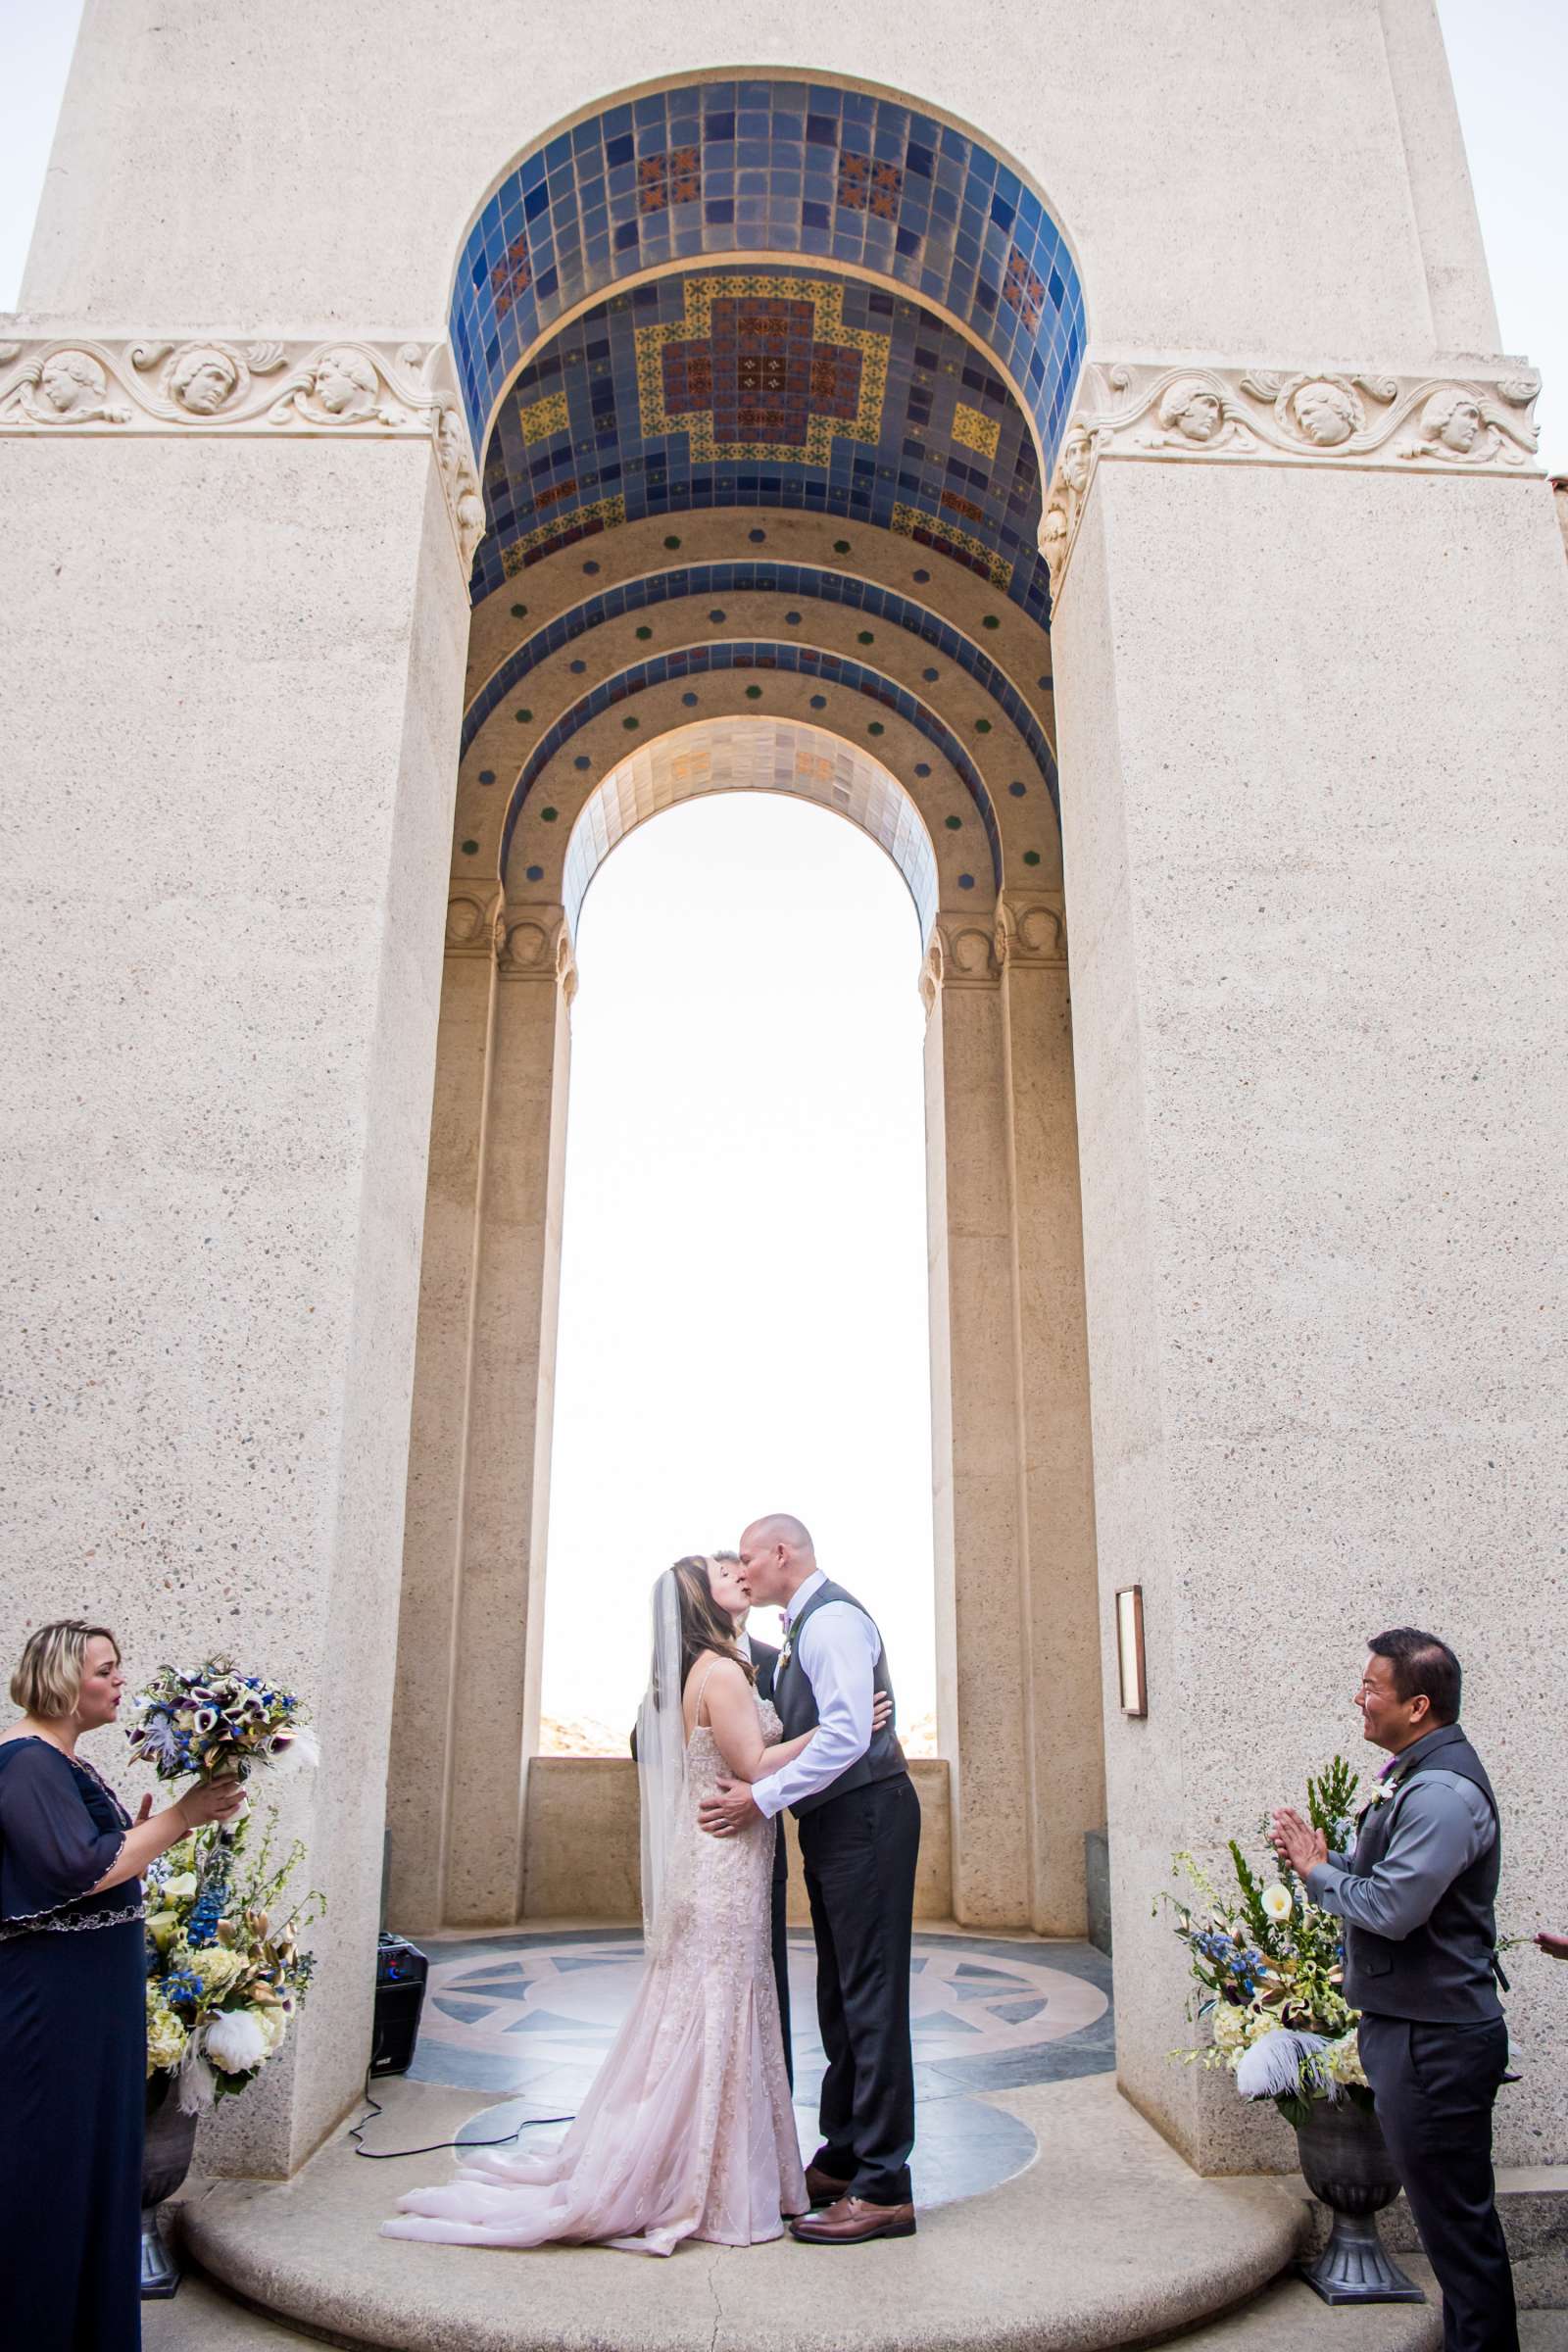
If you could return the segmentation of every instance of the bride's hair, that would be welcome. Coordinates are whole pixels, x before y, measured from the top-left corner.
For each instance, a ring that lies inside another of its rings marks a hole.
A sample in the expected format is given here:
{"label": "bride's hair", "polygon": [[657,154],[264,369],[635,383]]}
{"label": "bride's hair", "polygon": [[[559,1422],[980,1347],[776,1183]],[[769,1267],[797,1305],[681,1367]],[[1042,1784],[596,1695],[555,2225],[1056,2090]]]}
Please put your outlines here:
{"label": "bride's hair", "polygon": [[739,1647],[731,1615],[714,1601],[710,1586],[708,1560],[702,1555],[686,1555],[673,1563],[670,1573],[675,1581],[679,1616],[682,1689],[697,1657],[710,1650],[737,1662],[751,1683],[756,1681],[755,1668]]}

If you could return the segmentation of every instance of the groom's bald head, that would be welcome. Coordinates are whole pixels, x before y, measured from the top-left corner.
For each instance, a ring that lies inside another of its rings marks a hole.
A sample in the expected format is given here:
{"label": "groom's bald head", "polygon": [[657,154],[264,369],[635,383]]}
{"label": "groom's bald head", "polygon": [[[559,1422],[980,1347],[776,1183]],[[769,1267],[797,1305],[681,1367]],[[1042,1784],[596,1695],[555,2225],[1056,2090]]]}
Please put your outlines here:
{"label": "groom's bald head", "polygon": [[781,1545],[814,1558],[814,1547],[809,1533],[802,1521],[790,1514],[773,1513],[754,1522],[745,1535],[764,1547]]}
{"label": "groom's bald head", "polygon": [[815,1557],[811,1538],[803,1522],[791,1514],[773,1513],[751,1523],[741,1537],[739,1548],[743,1571],[756,1600],[770,1605],[783,1605],[815,1570]]}

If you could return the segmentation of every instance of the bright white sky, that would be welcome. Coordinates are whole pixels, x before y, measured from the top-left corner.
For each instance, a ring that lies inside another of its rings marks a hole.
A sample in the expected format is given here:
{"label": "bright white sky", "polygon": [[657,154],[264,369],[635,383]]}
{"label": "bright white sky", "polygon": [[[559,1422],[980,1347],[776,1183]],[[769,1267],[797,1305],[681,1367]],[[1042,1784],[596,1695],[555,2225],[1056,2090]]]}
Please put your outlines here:
{"label": "bright white sky", "polygon": [[[824,1559],[861,1593],[885,1626],[906,1721],[933,1705],[924,1196],[916,924],[902,882],[881,853],[841,819],[798,804],[736,795],[672,810],[623,844],[596,879],[583,912],[574,1034],[545,1701],[549,1713],[629,1723],[643,1670],[643,1599],[652,1575],[679,1550],[732,1543],[749,1515],[794,1509],[812,1525]],[[1560,0],[1439,0],[1506,345],[1543,372],[1542,452],[1549,470],[1568,473],[1568,306],[1562,291],[1568,225],[1568,145],[1560,122],[1568,74],[1568,7]],[[0,307],[15,304],[79,13],[72,0],[0,0]]]}
{"label": "bright white sky", "polygon": [[747,1520],[782,1508],[807,1520],[822,1558],[879,1616],[906,1720],[934,1705],[920,938],[912,901],[889,858],[846,818],[794,800],[731,793],[670,809],[617,847],[593,881],[580,919],[572,1054],[545,1679],[545,1712],[629,1725],[646,1667],[646,1595],[654,1574],[682,1551],[733,1545]]}

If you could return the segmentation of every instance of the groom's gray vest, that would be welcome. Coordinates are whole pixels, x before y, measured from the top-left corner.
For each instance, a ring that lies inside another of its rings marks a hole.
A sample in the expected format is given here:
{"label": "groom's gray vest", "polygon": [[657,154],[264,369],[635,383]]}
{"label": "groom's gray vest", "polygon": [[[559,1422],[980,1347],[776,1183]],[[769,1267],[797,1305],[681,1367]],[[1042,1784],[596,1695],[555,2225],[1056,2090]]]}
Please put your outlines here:
{"label": "groom's gray vest", "polygon": [[[1467,2024],[1499,2016],[1494,1967],[1496,1933],[1494,1905],[1500,1873],[1500,1831],[1487,1847],[1441,1894],[1427,1922],[1401,1940],[1392,1940],[1347,1923],[1345,1995],[1351,2006],[1385,2017],[1427,2023]],[[1484,1767],[1457,1723],[1431,1733],[1400,1776],[1396,1796],[1365,1811],[1348,1870],[1355,1876],[1369,1876],[1388,1850],[1404,1788],[1424,1770],[1454,1775],[1478,1788],[1497,1822],[1496,1801]]]}
{"label": "groom's gray vest", "polygon": [[[831,1602],[847,1603],[870,1616],[852,1594],[826,1578],[791,1622],[788,1657],[782,1654],[774,1672],[773,1702],[781,1718],[785,1740],[792,1740],[814,1729],[819,1721],[815,1698],[808,1677],[796,1654],[802,1628],[816,1609]],[[858,1788],[906,1773],[905,1758],[891,1722],[886,1730],[873,1734],[867,1752],[825,1788],[790,1807],[798,1818]],[[893,1697],[884,1645],[879,1647],[873,1671],[874,1691]]]}

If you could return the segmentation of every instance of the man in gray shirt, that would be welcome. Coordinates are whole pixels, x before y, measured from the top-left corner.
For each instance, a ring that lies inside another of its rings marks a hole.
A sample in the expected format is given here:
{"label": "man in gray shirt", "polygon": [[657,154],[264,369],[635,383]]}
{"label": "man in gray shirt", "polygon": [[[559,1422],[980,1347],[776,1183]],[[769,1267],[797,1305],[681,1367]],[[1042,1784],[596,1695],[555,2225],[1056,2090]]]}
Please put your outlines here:
{"label": "man in gray shirt", "polygon": [[1374,1637],[1356,1699],[1366,1738],[1392,1755],[1361,1813],[1353,1854],[1329,1853],[1324,1838],[1292,1809],[1274,1814],[1273,1840],[1315,1901],[1346,1922],[1346,1999],[1360,2011],[1359,2052],[1388,2145],[1444,2295],[1445,2352],[1519,2352],[1514,2293],[1505,2243],[1495,2208],[1492,2156],[1492,2106],[1507,2063],[1507,2035],[1496,1992],[1494,1899],[1501,1863],[1497,1805],[1484,1768],[1458,1724],[1461,1670],[1451,1648],[1433,1635],[1400,1627]]}

